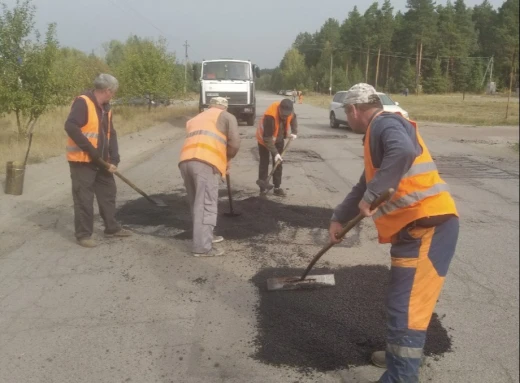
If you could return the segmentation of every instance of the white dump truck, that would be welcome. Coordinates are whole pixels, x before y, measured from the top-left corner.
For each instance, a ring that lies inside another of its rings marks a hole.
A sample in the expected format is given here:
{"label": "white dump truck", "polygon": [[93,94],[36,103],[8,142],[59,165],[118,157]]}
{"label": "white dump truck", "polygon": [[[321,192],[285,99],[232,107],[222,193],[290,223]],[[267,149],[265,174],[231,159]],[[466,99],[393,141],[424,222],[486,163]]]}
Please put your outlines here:
{"label": "white dump truck", "polygon": [[199,108],[201,112],[208,108],[211,97],[225,97],[228,101],[228,111],[234,115],[240,121],[244,121],[250,126],[254,126],[256,111],[255,78],[260,76],[259,67],[248,60],[226,59],[216,59],[212,60],[203,60],[201,66],[194,65],[194,74],[195,80],[200,80],[200,91]]}

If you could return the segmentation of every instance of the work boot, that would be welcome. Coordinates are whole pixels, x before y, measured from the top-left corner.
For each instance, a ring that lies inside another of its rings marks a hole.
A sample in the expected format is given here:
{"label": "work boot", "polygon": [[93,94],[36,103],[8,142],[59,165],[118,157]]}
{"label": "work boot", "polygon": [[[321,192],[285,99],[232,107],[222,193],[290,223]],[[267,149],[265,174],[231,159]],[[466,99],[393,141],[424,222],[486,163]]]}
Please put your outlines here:
{"label": "work boot", "polygon": [[386,369],[387,368],[386,363],[386,352],[384,351],[377,351],[372,353],[371,358],[371,362],[377,367]]}
{"label": "work boot", "polygon": [[92,238],[89,237],[85,238],[77,239],[78,244],[83,247],[89,248],[93,248],[97,246],[96,242],[92,239]]}
{"label": "work boot", "polygon": [[274,188],[273,194],[277,196],[283,197],[287,196],[286,195],[285,191],[281,188]]}
{"label": "work boot", "polygon": [[212,248],[211,250],[205,253],[193,253],[193,256],[198,257],[210,257],[221,256],[225,254],[224,250],[215,248]]}
{"label": "work boot", "polygon": [[[384,351],[377,351],[373,353],[372,352],[371,361],[377,367],[386,369],[387,368],[386,361],[386,352]],[[425,356],[423,355],[421,359],[420,366],[424,365],[425,360]]]}
{"label": "work boot", "polygon": [[120,238],[132,236],[132,232],[130,230],[124,229],[120,229],[120,230],[114,233],[106,233],[104,234],[105,238],[116,238],[116,237]]}
{"label": "work boot", "polygon": [[213,236],[212,244],[213,242],[213,244],[223,242],[224,240],[225,239],[221,236]]}

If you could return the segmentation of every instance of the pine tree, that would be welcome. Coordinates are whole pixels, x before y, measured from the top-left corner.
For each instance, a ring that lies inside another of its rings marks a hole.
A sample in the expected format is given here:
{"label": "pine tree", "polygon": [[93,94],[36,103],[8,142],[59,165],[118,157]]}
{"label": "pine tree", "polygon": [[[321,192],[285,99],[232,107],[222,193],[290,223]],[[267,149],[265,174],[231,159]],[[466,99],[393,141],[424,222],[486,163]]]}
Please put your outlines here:
{"label": "pine tree", "polygon": [[429,94],[444,93],[447,91],[447,81],[445,76],[443,75],[441,67],[441,62],[439,58],[433,60],[427,77],[424,82],[423,87],[424,92]]}
{"label": "pine tree", "polygon": [[468,90],[471,92],[479,93],[483,90],[482,81],[484,72],[483,71],[483,66],[481,60],[474,60],[471,69],[468,80]]}

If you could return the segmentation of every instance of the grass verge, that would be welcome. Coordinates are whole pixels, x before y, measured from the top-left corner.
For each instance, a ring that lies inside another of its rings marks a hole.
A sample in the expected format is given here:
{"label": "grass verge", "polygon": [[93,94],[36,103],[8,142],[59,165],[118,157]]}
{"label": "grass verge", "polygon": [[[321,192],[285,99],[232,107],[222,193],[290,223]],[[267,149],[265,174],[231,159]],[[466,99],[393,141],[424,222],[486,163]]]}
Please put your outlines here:
{"label": "grass verge", "polygon": [[[149,112],[146,107],[118,106],[114,107],[114,127],[120,137],[130,133],[137,132],[165,122],[173,123],[181,117],[195,115],[198,109],[196,105],[189,105],[179,104],[174,106],[152,108]],[[43,115],[36,124],[33,137],[33,141],[29,157],[28,163],[37,163],[51,157],[64,154],[66,140],[67,136],[64,130],[64,124],[70,109],[66,107],[62,107]],[[18,140],[16,120],[13,114],[0,119],[0,174],[6,173],[5,165],[7,161],[16,161],[23,162],[28,143],[26,139]]]}
{"label": "grass verge", "polygon": [[[409,112],[410,118],[419,121],[425,121],[462,124],[480,126],[513,125],[519,125],[519,106],[518,97],[512,97],[509,106],[509,116],[507,120],[505,118],[507,102],[507,97],[499,95],[490,96],[488,95],[466,95],[465,100],[463,100],[462,94],[449,94],[445,95],[419,95],[421,96],[410,95],[407,97],[400,95],[390,95],[394,101],[398,101],[401,107]],[[310,94],[304,97],[304,102],[323,108],[328,108],[332,97],[327,95],[315,94]]]}

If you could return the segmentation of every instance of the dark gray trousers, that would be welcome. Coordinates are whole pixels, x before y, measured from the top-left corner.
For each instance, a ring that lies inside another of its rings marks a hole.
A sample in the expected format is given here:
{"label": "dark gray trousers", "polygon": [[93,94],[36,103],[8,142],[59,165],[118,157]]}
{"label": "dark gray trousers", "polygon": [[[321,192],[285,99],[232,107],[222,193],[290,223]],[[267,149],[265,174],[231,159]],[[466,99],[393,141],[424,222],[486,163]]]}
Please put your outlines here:
{"label": "dark gray trousers", "polygon": [[[270,157],[272,158],[273,168],[275,163],[274,157],[266,147],[258,143],[259,151],[259,179],[264,180],[268,179],[269,171]],[[280,188],[282,181],[282,175],[283,163],[280,163],[277,168],[273,175],[273,183],[275,188]],[[277,148],[279,153],[281,154],[284,148],[284,140],[275,143],[276,148]]]}
{"label": "dark gray trousers", "polygon": [[100,214],[105,224],[105,234],[111,234],[120,230],[120,225],[115,221],[116,205],[116,197],[117,189],[113,174],[105,170],[97,169],[92,163],[81,163],[69,162],[72,182],[72,193],[74,204],[74,215],[75,235],[77,239],[90,238],[93,232],[94,216],[94,195],[97,200]]}

